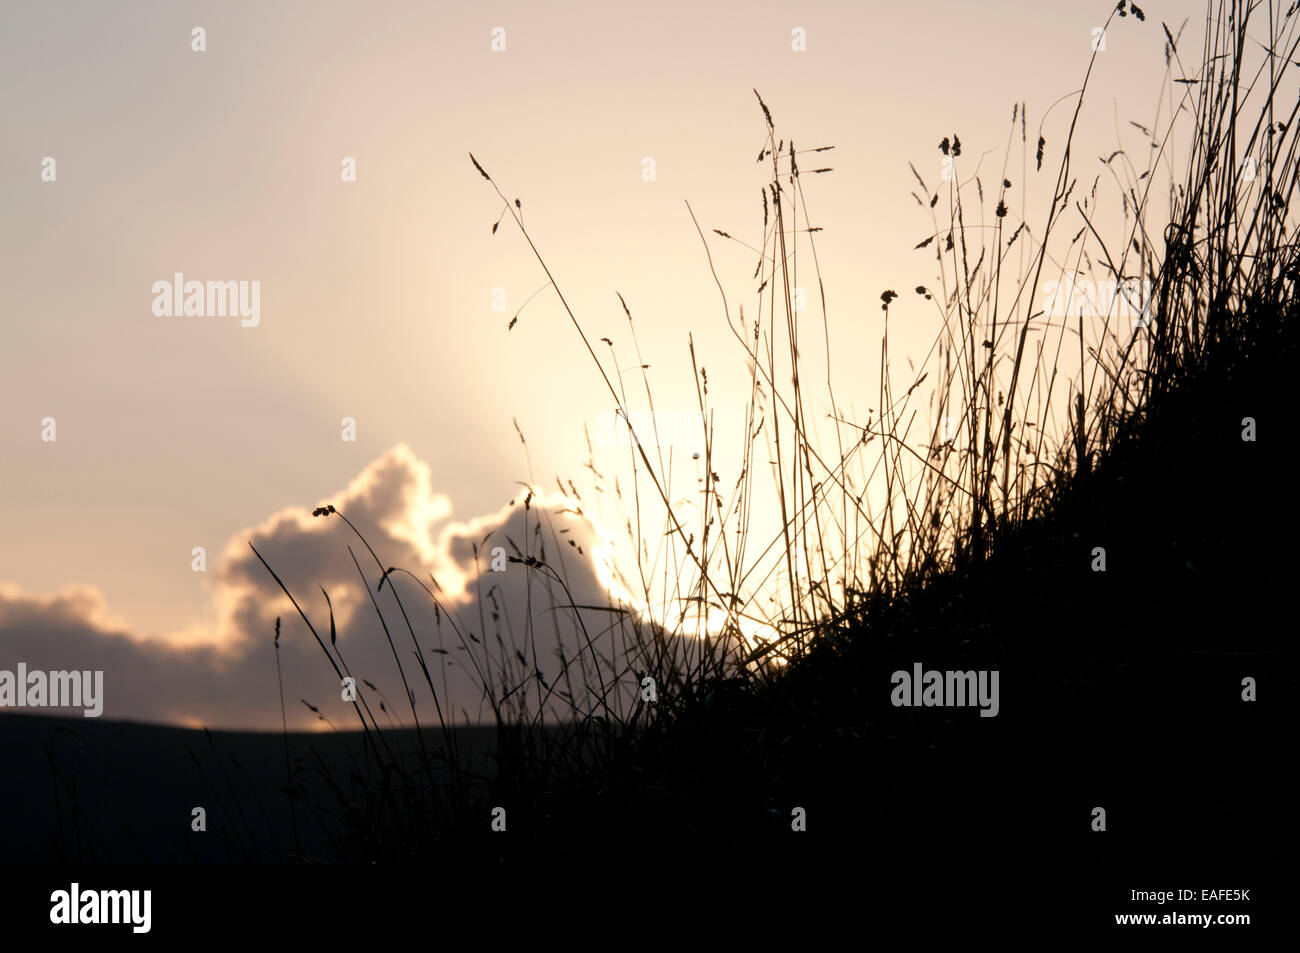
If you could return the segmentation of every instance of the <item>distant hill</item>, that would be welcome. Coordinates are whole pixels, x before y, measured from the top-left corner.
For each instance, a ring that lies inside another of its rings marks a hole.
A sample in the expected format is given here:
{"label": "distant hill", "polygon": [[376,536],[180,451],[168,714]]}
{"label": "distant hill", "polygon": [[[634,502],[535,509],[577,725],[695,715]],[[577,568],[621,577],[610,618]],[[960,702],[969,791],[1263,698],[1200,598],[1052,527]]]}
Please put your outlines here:
{"label": "distant hill", "polygon": [[[210,740],[201,730],[99,719],[42,717],[5,712],[0,718],[0,862],[111,861],[115,863],[269,861],[297,856],[286,779],[286,736],[279,733],[212,731]],[[339,822],[326,773],[351,793],[380,787],[373,773],[360,784],[351,775],[355,765],[364,765],[360,732],[288,734],[289,760],[308,800],[298,810],[297,832],[303,858],[324,861],[340,859],[328,829]],[[455,735],[465,763],[485,774],[491,773],[495,728],[458,728]],[[418,750],[412,731],[386,733],[398,754]],[[192,809],[200,806],[206,809],[207,833],[191,832]],[[321,811],[319,821],[308,813],[308,803]]]}

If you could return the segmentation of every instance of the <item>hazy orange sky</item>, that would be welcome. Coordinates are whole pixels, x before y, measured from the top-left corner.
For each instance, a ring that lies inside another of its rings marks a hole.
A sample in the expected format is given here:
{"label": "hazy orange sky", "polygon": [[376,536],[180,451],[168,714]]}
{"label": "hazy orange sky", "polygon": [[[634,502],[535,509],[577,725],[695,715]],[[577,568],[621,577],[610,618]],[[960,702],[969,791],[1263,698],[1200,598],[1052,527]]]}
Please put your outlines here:
{"label": "hazy orange sky", "polygon": [[[137,638],[221,641],[238,622],[226,549],[245,560],[254,529],[351,488],[363,500],[362,473],[401,472],[375,514],[418,561],[454,572],[445,524],[499,515],[530,472],[511,419],[526,433],[535,479],[553,489],[555,473],[583,484],[584,424],[595,434],[611,402],[553,294],[538,294],[509,333],[506,321],[546,280],[511,222],[490,234],[501,204],[467,159],[471,150],[522,209],[525,221],[588,333],[615,339],[625,367],[637,364],[615,289],[631,308],[662,412],[694,409],[687,332],[725,410],[728,381],[744,378],[744,360],[728,330],[686,199],[702,224],[759,243],[765,127],[751,88],[761,91],[783,134],[804,147],[835,145],[822,163],[835,171],[805,183],[818,237],[841,401],[864,411],[876,394],[881,290],[903,291],[891,328],[894,353],[924,356],[937,327],[909,290],[934,279],[934,258],[912,249],[930,230],[907,161],[936,186],[941,137],[960,134],[971,169],[983,152],[991,182],[1001,178],[1014,102],[1027,103],[1030,147],[1047,107],[1078,88],[1109,4],[995,2],[835,3],[66,3],[6,2],[0,10],[0,196],[0,289],[5,344],[0,349],[0,668],[12,663],[5,635],[48,610]],[[1201,4],[1153,3],[1110,29],[1075,146],[1084,159],[1147,143],[1129,121],[1150,122],[1161,90],[1165,22],[1196,35]],[[152,284],[180,272],[188,279],[260,281],[260,319],[156,317]],[[711,245],[724,284],[742,301],[752,290],[753,255]],[[1018,132],[1008,172],[1018,212],[1023,174]],[[1042,127],[1049,144],[1063,139],[1068,103]],[[1028,194],[1032,215],[1051,195],[1045,179]],[[205,546],[209,571],[193,572],[191,551]],[[356,442],[340,439],[343,417],[355,418]],[[356,182],[341,180],[343,158],[355,158]],[[43,158],[56,159],[56,181],[42,181]],[[41,440],[46,417],[57,420],[57,441]],[[191,49],[193,28],[205,30],[206,51]],[[493,28],[505,29],[505,51],[492,51]],[[505,289],[506,313],[492,310],[495,288]],[[597,447],[615,472],[622,452]],[[806,51],[792,50],[793,30],[804,30]],[[654,158],[655,181],[643,180],[644,158]]]}

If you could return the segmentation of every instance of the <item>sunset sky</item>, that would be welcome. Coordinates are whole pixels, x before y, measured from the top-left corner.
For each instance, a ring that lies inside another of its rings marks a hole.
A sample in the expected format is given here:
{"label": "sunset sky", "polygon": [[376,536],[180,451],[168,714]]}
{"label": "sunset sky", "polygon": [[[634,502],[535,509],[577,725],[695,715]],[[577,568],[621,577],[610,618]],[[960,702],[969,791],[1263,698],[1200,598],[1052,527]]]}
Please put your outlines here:
{"label": "sunset sky", "polygon": [[[639,365],[615,290],[628,302],[661,411],[686,414],[695,408],[687,334],[714,384],[720,415],[746,371],[685,202],[696,212],[731,300],[752,303],[754,258],[708,230],[760,242],[765,127],[754,87],[798,147],[836,146],[816,162],[835,171],[804,182],[817,237],[840,401],[862,413],[875,403],[883,289],[903,294],[891,314],[891,348],[901,366],[930,347],[937,325],[910,290],[934,279],[934,256],[912,250],[932,229],[907,162],[935,189],[940,175],[939,139],[960,135],[971,174],[982,153],[989,183],[1002,178],[1015,102],[1028,108],[1029,171],[1039,122],[1049,143],[1062,141],[1074,101],[1046,110],[1079,87],[1108,3],[905,3],[80,3],[6,2],[0,10],[0,205],[0,321],[0,665],[106,669],[106,716],[241,727],[279,727],[269,626],[284,609],[246,542],[261,539],[320,614],[322,582],[344,616],[368,608],[339,525],[306,515],[321,501],[339,504],[389,561],[453,585],[470,580],[469,542],[508,522],[529,472],[549,492],[557,476],[590,487],[584,424],[596,438],[612,402],[553,292],[538,293],[509,332],[506,323],[546,279],[509,216],[492,235],[502,204],[468,161],[471,150],[511,199],[589,335],[614,339],[619,367]],[[1144,23],[1130,17],[1112,24],[1076,140],[1081,177],[1096,175],[1098,158],[1122,147],[1141,155],[1162,88],[1164,20],[1196,49],[1201,4],[1150,2]],[[187,280],[260,281],[260,319],[155,316],[153,284],[180,272]],[[301,623],[284,620],[302,686],[324,663]],[[1018,126],[1007,168],[1015,216],[1026,198]],[[1052,192],[1046,166],[1028,192],[1026,215],[1040,215]],[[612,477],[627,460],[620,448],[596,446],[597,464]],[[207,572],[192,571],[193,548],[207,549]],[[356,441],[341,439],[343,417],[356,420]],[[355,158],[356,182],[342,181],[343,159]],[[594,599],[598,574],[576,567]],[[206,51],[191,49],[193,28],[204,28]],[[58,439],[42,440],[43,419],[53,417]],[[505,29],[505,51],[492,51],[493,28]],[[43,182],[43,159],[54,157],[57,178]],[[792,30],[804,30],[806,51],[792,50]],[[492,310],[495,288],[505,289],[505,312]]]}

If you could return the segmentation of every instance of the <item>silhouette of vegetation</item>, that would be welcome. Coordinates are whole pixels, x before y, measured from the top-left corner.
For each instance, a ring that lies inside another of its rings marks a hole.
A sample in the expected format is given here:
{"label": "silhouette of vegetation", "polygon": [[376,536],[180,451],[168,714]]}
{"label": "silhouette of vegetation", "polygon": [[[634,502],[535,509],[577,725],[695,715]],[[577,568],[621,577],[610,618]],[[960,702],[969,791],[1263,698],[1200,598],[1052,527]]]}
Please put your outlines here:
{"label": "silhouette of vegetation", "polygon": [[[655,397],[637,346],[640,381],[625,379],[612,339],[592,336],[524,224],[521,205],[474,155],[472,165],[503,205],[491,231],[512,223],[521,232],[629,433],[628,479],[615,482],[636,560],[618,580],[634,600],[608,602],[609,627],[589,632],[563,566],[532,550],[515,551],[510,570],[532,573],[574,635],[561,693],[517,647],[493,655],[486,625],[461,620],[436,587],[385,563],[348,521],[370,560],[349,551],[380,619],[409,698],[410,730],[376,719],[374,688],[344,663],[329,608],[329,633],[284,589],[339,677],[358,676],[355,712],[364,745],[348,784],[320,765],[325,788],[307,796],[298,766],[286,765],[296,830],[306,812],[331,831],[328,860],[367,861],[433,856],[460,846],[504,852],[489,830],[491,805],[508,805],[512,838],[657,834],[700,842],[767,831],[788,835],[794,808],[837,837],[982,837],[993,831],[1100,860],[1133,848],[1135,838],[1084,843],[1093,805],[1111,805],[1112,825],[1189,849],[1188,826],[1213,814],[1216,843],[1263,840],[1280,804],[1278,700],[1295,680],[1282,664],[1285,585],[1276,552],[1296,522],[1279,484],[1295,429],[1288,408],[1300,266],[1290,210],[1297,179],[1296,109],[1284,94],[1300,41],[1295,11],[1217,0],[1207,8],[1204,44],[1189,70],[1180,29],[1163,24],[1166,73],[1145,156],[1081,157],[1073,137],[1100,56],[1093,51],[1081,89],[1056,105],[1071,115],[1062,139],[1015,103],[1001,170],[967,167],[958,134],[937,143],[952,177],[934,184],[911,167],[926,226],[914,248],[934,257],[939,281],[906,294],[862,290],[883,311],[877,403],[863,419],[836,396],[825,294],[810,314],[795,304],[796,275],[821,277],[805,180],[825,181],[828,146],[797,150],[756,91],[764,131],[760,242],[695,224],[728,327],[750,370],[739,460],[720,459],[707,373],[689,342],[698,410],[708,423],[699,496],[688,512],[675,502],[672,455],[631,424],[629,389]],[[469,766],[398,585],[407,597],[429,598],[475,665],[492,719],[494,766]],[[891,705],[890,674],[918,662],[937,669],[998,669],[1004,694],[1000,715]],[[890,344],[890,317],[921,302],[939,326],[927,356],[904,376]],[[715,254],[753,255],[753,285],[736,294],[718,278]],[[800,342],[809,334],[825,346],[825,393],[813,393]],[[1059,314],[1044,306],[1047,286],[1106,288]],[[1103,27],[1152,31],[1141,8],[1120,2]],[[1246,791],[1215,765],[1227,753],[1256,772]],[[779,534],[763,539],[752,529],[756,512],[779,514]],[[1269,684],[1254,705],[1241,702],[1243,677]],[[421,722],[416,699],[434,704],[434,725]],[[658,686],[654,704],[640,700],[644,677]],[[1258,424],[1258,440],[1243,440],[1245,417]],[[1097,546],[1106,550],[1106,571],[1093,571]],[[619,298],[635,346],[633,310]],[[315,515],[348,520],[330,505]]]}

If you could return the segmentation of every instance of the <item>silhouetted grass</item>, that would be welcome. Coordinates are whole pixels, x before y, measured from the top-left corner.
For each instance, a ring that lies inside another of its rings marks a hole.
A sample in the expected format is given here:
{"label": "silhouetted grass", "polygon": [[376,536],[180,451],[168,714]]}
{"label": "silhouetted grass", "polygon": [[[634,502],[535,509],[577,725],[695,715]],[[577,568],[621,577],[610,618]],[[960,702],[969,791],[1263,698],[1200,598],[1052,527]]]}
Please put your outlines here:
{"label": "silhouetted grass", "polygon": [[[641,378],[625,380],[612,338],[597,338],[574,310],[507,191],[473,155],[470,161],[503,204],[501,222],[518,227],[630,436],[627,480],[613,483],[636,560],[618,569],[632,603],[609,598],[610,627],[589,632],[561,564],[528,547],[510,560],[544,587],[551,612],[571,623],[561,691],[529,656],[533,618],[522,620],[523,641],[492,654],[481,593],[477,634],[431,585],[382,561],[356,526],[347,524],[374,561],[370,571],[352,554],[406,689],[413,734],[376,720],[374,690],[360,691],[354,706],[370,786],[360,801],[336,785],[340,857],[351,860],[421,856],[488,829],[488,806],[509,805],[512,829],[556,830],[606,823],[666,831],[780,828],[792,805],[811,799],[827,808],[849,784],[890,789],[878,766],[893,763],[924,773],[917,754],[933,742],[966,770],[979,770],[964,744],[1009,772],[1014,742],[1049,744],[1014,715],[1012,729],[938,725],[885,705],[889,669],[917,656],[1016,673],[1036,716],[1080,732],[1060,699],[1086,706],[1089,681],[1117,692],[1117,668],[1148,652],[1147,673],[1207,677],[1185,643],[1133,625],[1141,591],[1160,604],[1194,593],[1132,527],[1145,525],[1134,500],[1158,495],[1160,527],[1204,565],[1222,543],[1242,565],[1268,561],[1251,533],[1215,541],[1191,531],[1201,517],[1189,473],[1206,452],[1231,461],[1199,472],[1242,491],[1241,474],[1269,475],[1275,455],[1238,466],[1240,417],[1262,414],[1281,398],[1275,382],[1251,389],[1250,378],[1284,376],[1294,355],[1294,304],[1300,265],[1288,230],[1297,170],[1296,103],[1278,120],[1283,78],[1300,45],[1294,13],[1225,1],[1209,5],[1198,70],[1187,72],[1176,32],[1167,26],[1164,102],[1141,160],[1118,149],[1090,177],[1073,137],[1099,57],[1092,54],[1063,139],[1031,126],[1024,104],[1015,104],[1002,167],[994,176],[969,166],[956,133],[937,144],[954,176],[934,186],[912,167],[927,225],[914,247],[935,259],[938,286],[919,285],[910,301],[932,309],[939,329],[924,359],[903,376],[888,333],[899,292],[861,288],[882,310],[877,404],[862,418],[836,396],[824,294],[812,327],[794,301],[800,263],[822,284],[804,181],[831,168],[800,169],[801,157],[833,148],[795,149],[759,96],[764,132],[761,240],[750,244],[691,215],[719,290],[722,315],[749,367],[738,460],[721,460],[707,375],[688,341],[696,385],[693,401],[707,424],[702,487],[690,512],[674,501],[672,453],[631,426],[629,382],[655,403],[630,308],[620,295]],[[418,584],[470,659],[497,734],[497,769],[490,778],[465,769],[428,660],[396,587],[398,577]],[[1121,289],[1072,313],[1043,313],[1044,287],[1068,279]],[[753,285],[730,294],[717,274],[715,254],[753,256]],[[331,606],[329,641],[268,565],[340,678],[353,675],[337,646]],[[818,335],[826,351],[825,393],[814,392],[800,341]],[[1108,544],[1122,568],[1098,579],[1085,571],[1090,546]],[[1140,8],[1120,3],[1104,26],[1152,30]],[[1124,644],[1097,630],[1106,611],[1122,615]],[[755,513],[780,514],[775,536],[756,536]],[[919,788],[904,786],[880,803],[899,813]],[[420,720],[416,692],[434,705],[436,730]],[[388,619],[376,596],[388,584],[399,618]],[[644,705],[637,688],[653,677],[659,700]],[[1166,621],[1187,627],[1198,621],[1180,609]],[[414,653],[398,652],[393,633],[411,638]],[[1246,40],[1266,28],[1262,53]],[[1135,566],[1164,567],[1147,582]],[[1216,624],[1232,629],[1219,597]],[[330,505],[315,515],[348,519]],[[1229,632],[1211,651],[1230,652]]]}

